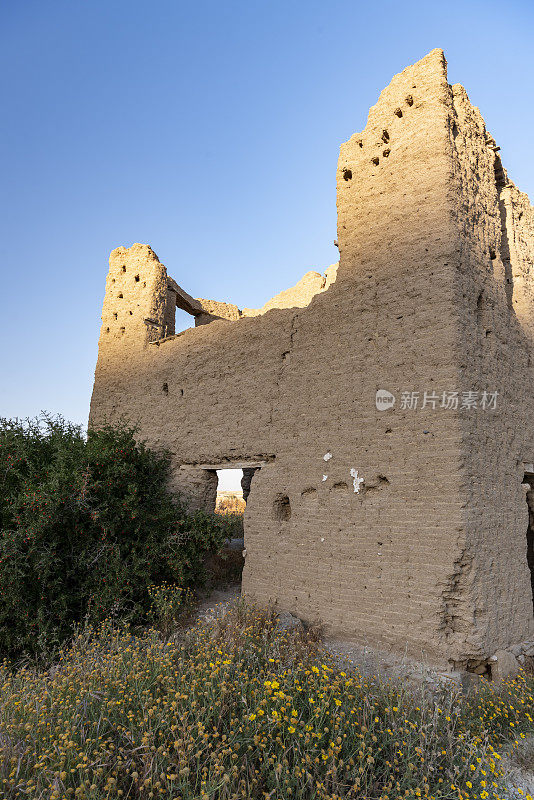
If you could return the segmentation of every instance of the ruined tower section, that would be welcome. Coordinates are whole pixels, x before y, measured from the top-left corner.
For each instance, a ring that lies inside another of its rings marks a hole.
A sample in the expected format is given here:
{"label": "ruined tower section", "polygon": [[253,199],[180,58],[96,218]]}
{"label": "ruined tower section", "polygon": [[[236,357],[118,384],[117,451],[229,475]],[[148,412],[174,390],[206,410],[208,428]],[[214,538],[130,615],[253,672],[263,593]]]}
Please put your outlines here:
{"label": "ruined tower section", "polygon": [[127,410],[127,397],[135,380],[135,373],[143,359],[143,352],[150,343],[157,341],[174,332],[174,317],[176,305],[176,293],[169,289],[166,268],[148,245],[134,244],[130,248],[120,247],[112,251],[109,260],[109,267],[102,313],[102,323],[99,341],[99,350],[91,408],[90,424],[94,426],[99,420],[116,418],[119,409]]}
{"label": "ruined tower section", "polygon": [[[273,423],[281,433],[274,465],[261,469],[250,496],[245,525],[246,560],[243,587],[262,601],[270,600],[309,620],[320,618],[329,633],[349,635],[363,642],[445,663],[462,660],[473,600],[467,585],[461,587],[457,611],[462,623],[449,633],[448,597],[453,592],[466,537],[462,488],[462,433],[457,411],[439,408],[443,392],[456,390],[460,382],[460,323],[455,304],[460,255],[453,192],[453,150],[449,134],[453,102],[442,51],[436,50],[395,77],[371,109],[366,127],[341,147],[337,176],[338,238],[340,257],[336,283],[303,310],[294,312],[286,377],[280,383],[280,400],[273,412]],[[389,391],[397,398],[394,407],[382,412],[375,404],[377,390]]]}
{"label": "ruined tower section", "polygon": [[[532,286],[532,210],[527,198],[510,182],[502,165],[498,147],[462,86],[449,86],[443,52],[436,50],[395,77],[370,112],[367,127],[341,147],[338,175],[338,235],[340,258],[338,283],[356,279],[366,303],[357,319],[373,349],[366,348],[369,375],[377,387],[392,391],[397,399],[395,407],[365,422],[365,431],[373,430],[373,452],[389,482],[389,505],[370,518],[371,529],[391,530],[393,546],[388,561],[406,564],[406,573],[397,584],[396,604],[408,621],[418,607],[421,619],[413,619],[414,631],[427,629],[427,652],[441,651],[453,666],[483,671],[491,654],[533,637],[532,597],[527,556],[528,509],[524,479],[534,460],[532,441],[532,324],[534,317]],[[375,594],[394,604],[388,587],[399,578],[384,564]],[[399,628],[395,612],[386,612],[389,634]],[[389,573],[387,590],[382,578]]]}
{"label": "ruined tower section", "polygon": [[453,101],[450,124],[450,138],[453,150],[453,181],[454,213],[460,257],[455,303],[460,318],[461,344],[459,361],[462,389],[474,391],[475,404],[458,415],[462,430],[463,491],[465,506],[466,546],[458,566],[456,589],[449,601],[453,610],[459,603],[458,589],[464,584],[471,586],[472,596],[466,650],[472,649],[471,664],[476,664],[476,649],[487,655],[534,638],[534,618],[528,535],[529,527],[528,493],[534,477],[534,437],[532,423],[534,412],[533,334],[534,330],[534,213],[527,197],[516,188],[504,169],[499,146],[487,130],[479,110],[472,106],[463,86],[450,87]]}
{"label": "ruined tower section", "polygon": [[[534,638],[534,528],[533,340],[534,322],[534,215],[527,198],[511,183],[501,162],[499,149],[461,86],[449,86],[444,52],[436,50],[394,77],[370,111],[366,127],[341,146],[337,175],[339,265],[336,277],[310,272],[296,287],[256,310],[192,298],[170,279],[149,246],[120,247],[111,254],[90,422],[128,417],[151,447],[166,447],[173,456],[173,487],[194,507],[213,508],[219,467],[244,467],[246,482],[254,472],[245,518],[244,592],[261,603],[273,603],[308,621],[321,620],[327,632],[453,668],[488,672],[493,654]],[[172,336],[175,305],[193,315],[197,326]],[[394,401],[385,406],[376,401],[385,391]]]}
{"label": "ruined tower section", "polygon": [[[280,382],[280,400],[272,422],[289,433],[276,450],[275,466],[261,470],[247,509],[244,587],[262,601],[272,600],[307,619],[320,618],[329,631],[353,635],[356,639],[463,669],[484,670],[495,651],[532,637],[532,601],[527,555],[528,510],[524,474],[534,461],[531,445],[532,385],[529,326],[534,316],[528,288],[532,279],[529,238],[533,217],[527,200],[510,184],[498,160],[498,149],[462,88],[449,86],[443,52],[437,49],[393,78],[369,113],[367,126],[341,147],[337,178],[339,266],[335,285],[293,318],[288,379]],[[378,390],[387,390],[397,399],[387,410],[376,408]],[[498,391],[498,410],[490,409],[489,394]],[[285,500],[282,508],[270,505],[277,492]]]}

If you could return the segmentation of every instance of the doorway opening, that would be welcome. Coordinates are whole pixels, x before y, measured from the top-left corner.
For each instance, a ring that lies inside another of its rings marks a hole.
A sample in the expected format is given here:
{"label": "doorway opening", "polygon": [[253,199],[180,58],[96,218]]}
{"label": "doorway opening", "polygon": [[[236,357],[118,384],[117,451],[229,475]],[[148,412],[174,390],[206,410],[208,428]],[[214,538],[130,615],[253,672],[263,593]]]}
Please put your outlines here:
{"label": "doorway opening", "polygon": [[246,553],[244,537],[244,515],[253,477],[259,467],[223,467],[213,466],[212,470],[217,475],[217,486],[215,508],[215,514],[221,517],[224,525],[226,538],[224,546],[212,565],[216,582],[219,586],[234,589],[240,584]]}
{"label": "doorway opening", "polygon": [[244,467],[242,468],[221,468],[216,470],[218,482],[217,489],[216,512],[223,513],[244,514],[251,488],[252,480],[259,467]]}
{"label": "doorway opening", "polygon": [[528,506],[529,517],[526,535],[527,541],[527,562],[530,570],[533,611],[534,614],[534,473],[528,473],[524,475],[523,483],[528,485],[529,487],[526,493],[526,498]]}
{"label": "doorway opening", "polygon": [[242,482],[243,476],[243,469],[217,469],[217,475],[218,481],[217,488],[216,513],[223,514],[243,514],[245,509],[245,502],[243,498]]}

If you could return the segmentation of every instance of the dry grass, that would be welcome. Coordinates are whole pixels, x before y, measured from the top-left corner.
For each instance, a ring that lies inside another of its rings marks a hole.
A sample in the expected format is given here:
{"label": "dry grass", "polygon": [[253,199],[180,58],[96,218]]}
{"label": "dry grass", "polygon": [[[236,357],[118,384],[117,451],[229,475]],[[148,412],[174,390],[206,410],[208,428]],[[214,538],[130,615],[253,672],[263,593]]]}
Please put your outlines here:
{"label": "dry grass", "polygon": [[241,493],[226,491],[217,494],[216,509],[216,513],[222,514],[226,514],[226,513],[243,515],[246,507],[246,502],[244,501]]}
{"label": "dry grass", "polygon": [[79,635],[54,668],[44,673],[2,666],[0,681],[0,797],[63,800],[70,798],[165,798],[177,800],[261,800],[426,797],[468,799],[499,798],[500,749],[505,742],[520,743],[533,725],[534,707],[531,680],[523,675],[497,692],[490,687],[467,699],[450,692],[417,698],[397,686],[339,670],[317,642],[304,634],[278,631],[274,614],[238,603],[222,621],[210,626],[199,625],[179,640],[167,639],[154,629],[136,637],[127,629],[107,624]]}
{"label": "dry grass", "polygon": [[511,764],[525,771],[532,773],[534,772],[534,739],[529,739],[528,741],[522,742],[521,746],[514,749],[510,757]]}

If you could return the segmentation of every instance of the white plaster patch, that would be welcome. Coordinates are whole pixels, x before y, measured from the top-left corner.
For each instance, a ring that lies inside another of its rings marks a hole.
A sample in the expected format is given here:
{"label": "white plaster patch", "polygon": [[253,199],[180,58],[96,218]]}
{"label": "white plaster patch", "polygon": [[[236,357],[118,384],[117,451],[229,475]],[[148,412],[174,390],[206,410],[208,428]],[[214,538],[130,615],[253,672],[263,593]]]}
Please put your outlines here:
{"label": "white plaster patch", "polygon": [[326,481],[328,477],[328,475],[323,474],[322,478],[322,482]]}
{"label": "white plaster patch", "polygon": [[323,459],[325,462],[330,460],[332,457],[332,453],[328,452],[323,456]]}
{"label": "white plaster patch", "polygon": [[325,540],[325,538],[323,537],[321,537],[321,542],[324,542]]}
{"label": "white plaster patch", "polygon": [[353,478],[353,485],[355,493],[359,493],[360,489],[360,485],[364,483],[364,479],[358,477],[358,472],[355,468],[351,468],[350,473]]}

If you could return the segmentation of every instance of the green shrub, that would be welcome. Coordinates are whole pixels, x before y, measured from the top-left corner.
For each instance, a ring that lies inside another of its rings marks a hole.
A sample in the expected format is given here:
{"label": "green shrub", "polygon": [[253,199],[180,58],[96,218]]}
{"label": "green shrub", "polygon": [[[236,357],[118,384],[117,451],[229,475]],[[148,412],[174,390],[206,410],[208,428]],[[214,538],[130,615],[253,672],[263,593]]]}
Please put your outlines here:
{"label": "green shrub", "polygon": [[244,516],[244,512],[216,512],[217,516],[223,521],[227,532],[227,538],[243,538],[244,534],[243,520]]}
{"label": "green shrub", "polygon": [[36,655],[56,647],[70,635],[73,624],[88,618],[95,623],[114,612],[134,622],[144,622],[150,605],[148,585],[166,582],[187,586],[202,578],[205,555],[221,545],[225,530],[214,516],[198,512],[189,516],[168,490],[169,456],[152,451],[134,438],[134,430],[125,425],[103,427],[84,436],[80,428],[57,417],[44,416],[27,422],[0,419],[0,652],[12,656],[24,653]]}

